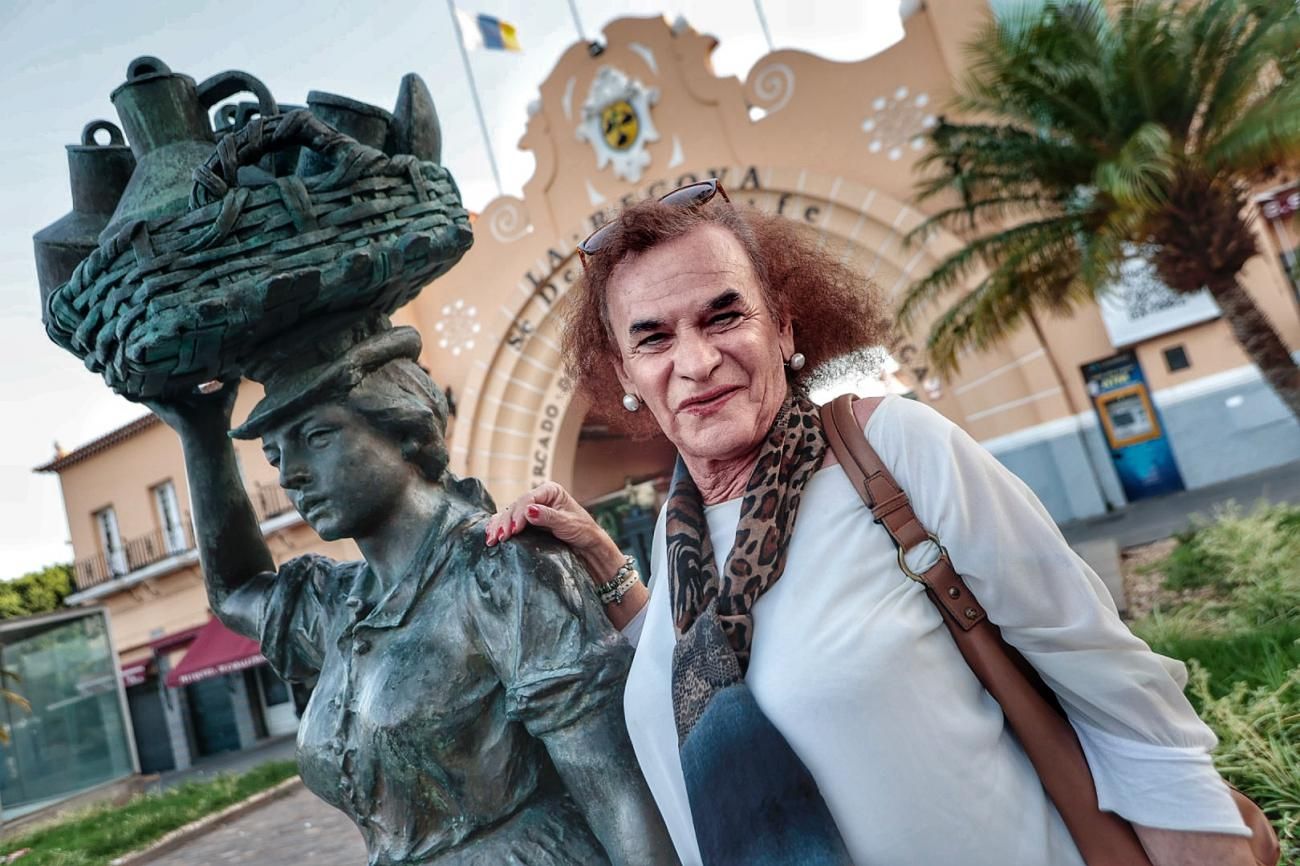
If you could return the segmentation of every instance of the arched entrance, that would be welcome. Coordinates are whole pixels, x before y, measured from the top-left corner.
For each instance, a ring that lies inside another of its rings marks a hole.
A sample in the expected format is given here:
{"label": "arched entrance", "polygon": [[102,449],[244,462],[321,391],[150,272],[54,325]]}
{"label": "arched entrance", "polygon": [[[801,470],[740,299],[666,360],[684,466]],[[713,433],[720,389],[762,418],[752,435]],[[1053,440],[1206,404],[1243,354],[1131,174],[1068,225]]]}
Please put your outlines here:
{"label": "arched entrance", "polygon": [[[575,397],[563,369],[559,345],[560,312],[567,289],[577,280],[580,266],[572,249],[591,228],[583,225],[549,247],[545,267],[521,284],[516,302],[502,305],[492,318],[500,333],[482,336],[495,342],[490,356],[476,359],[461,399],[452,445],[454,469],[482,478],[498,501],[507,502],[543,480],[554,479],[589,498],[606,486],[611,491],[621,488],[626,480],[669,470],[671,451],[629,444],[608,432],[584,428],[588,407]],[[922,246],[907,248],[901,238],[924,219],[921,214],[886,193],[853,180],[789,168],[734,165],[719,172],[733,199],[776,212],[815,228],[826,246],[872,277],[891,300],[909,282],[958,245],[954,237],[939,232]],[[912,385],[918,374],[919,350],[906,342],[894,350],[904,365],[899,377]],[[699,177],[688,172],[656,180],[642,188],[645,195],[656,194]]]}

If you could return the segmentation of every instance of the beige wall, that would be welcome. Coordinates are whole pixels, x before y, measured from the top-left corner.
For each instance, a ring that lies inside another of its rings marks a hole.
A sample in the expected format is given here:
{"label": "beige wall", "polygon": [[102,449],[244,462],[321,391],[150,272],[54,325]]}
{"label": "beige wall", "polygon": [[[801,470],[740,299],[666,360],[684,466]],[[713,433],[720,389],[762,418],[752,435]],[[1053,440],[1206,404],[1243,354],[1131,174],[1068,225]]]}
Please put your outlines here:
{"label": "beige wall", "polygon": [[[116,513],[123,541],[160,530],[162,526],[152,493],[153,488],[167,480],[173,481],[183,511],[188,512],[189,495],[182,450],[178,436],[164,424],[157,424],[59,472],[75,560],[102,553],[94,513],[111,505]],[[238,441],[234,443],[239,465],[247,488],[254,492],[258,485],[275,485],[278,477],[263,455],[258,442]],[[234,411],[235,423],[243,419],[261,396],[260,386],[255,383],[244,383]]]}

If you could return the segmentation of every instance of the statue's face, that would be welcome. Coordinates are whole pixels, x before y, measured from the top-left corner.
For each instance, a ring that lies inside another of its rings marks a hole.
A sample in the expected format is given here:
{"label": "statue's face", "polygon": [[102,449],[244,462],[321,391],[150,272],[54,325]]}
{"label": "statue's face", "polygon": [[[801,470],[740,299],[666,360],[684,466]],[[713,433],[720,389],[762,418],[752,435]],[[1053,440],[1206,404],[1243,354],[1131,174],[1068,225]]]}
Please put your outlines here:
{"label": "statue's face", "polygon": [[278,469],[280,486],[287,491],[300,515],[326,540],[367,537],[390,516],[408,486],[418,478],[418,469],[402,457],[400,445],[374,427],[352,409],[340,403],[328,403],[309,409],[263,435],[263,448],[269,462]]}

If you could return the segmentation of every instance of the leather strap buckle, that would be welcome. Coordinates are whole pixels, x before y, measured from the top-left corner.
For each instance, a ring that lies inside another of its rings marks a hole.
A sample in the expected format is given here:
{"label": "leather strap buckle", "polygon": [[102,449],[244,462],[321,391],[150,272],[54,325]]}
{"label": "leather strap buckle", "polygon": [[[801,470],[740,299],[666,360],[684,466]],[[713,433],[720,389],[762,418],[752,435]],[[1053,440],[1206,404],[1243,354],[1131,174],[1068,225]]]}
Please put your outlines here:
{"label": "leather strap buckle", "polygon": [[[924,585],[929,586],[923,575],[912,570],[908,565],[905,558],[905,551],[901,545],[896,548],[899,567],[909,578]],[[931,532],[927,532],[928,540],[936,546],[939,552],[939,559],[947,558],[947,553],[946,549],[942,544],[938,536]]]}

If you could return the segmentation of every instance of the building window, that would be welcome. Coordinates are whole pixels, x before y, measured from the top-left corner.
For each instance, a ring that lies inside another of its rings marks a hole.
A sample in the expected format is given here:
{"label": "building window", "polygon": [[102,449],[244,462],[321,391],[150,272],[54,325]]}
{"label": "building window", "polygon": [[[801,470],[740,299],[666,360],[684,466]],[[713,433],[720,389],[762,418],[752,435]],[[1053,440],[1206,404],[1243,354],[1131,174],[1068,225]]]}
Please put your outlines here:
{"label": "building window", "polygon": [[115,512],[111,505],[94,513],[94,518],[98,529],[101,551],[104,557],[109,573],[114,576],[125,574],[128,570],[127,561]]}
{"label": "building window", "polygon": [[187,547],[178,500],[173,482],[169,480],[153,488],[153,496],[164,547],[167,553],[172,554],[184,551]]}
{"label": "building window", "polygon": [[1163,353],[1167,368],[1170,372],[1174,372],[1186,369],[1191,366],[1185,347],[1181,344],[1165,349]]}

